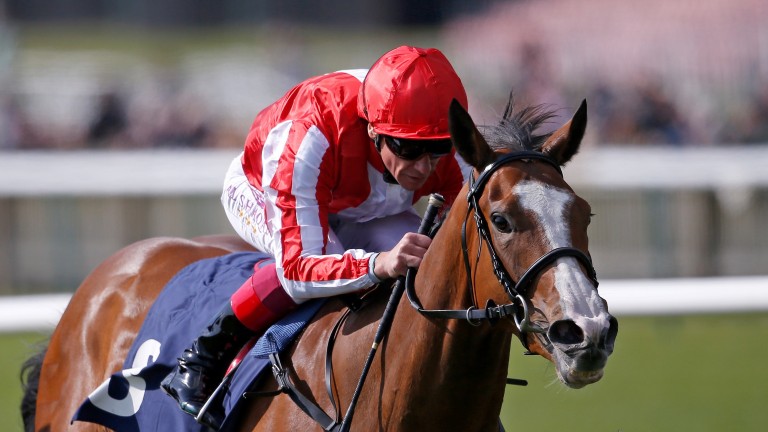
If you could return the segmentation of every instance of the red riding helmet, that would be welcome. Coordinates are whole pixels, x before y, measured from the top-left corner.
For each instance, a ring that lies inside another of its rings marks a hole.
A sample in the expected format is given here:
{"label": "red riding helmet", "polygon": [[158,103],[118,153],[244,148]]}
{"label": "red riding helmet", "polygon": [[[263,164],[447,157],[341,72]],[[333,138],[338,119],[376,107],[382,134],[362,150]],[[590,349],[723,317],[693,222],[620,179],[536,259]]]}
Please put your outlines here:
{"label": "red riding helmet", "polygon": [[449,138],[448,121],[448,113],[451,100],[456,98],[466,110],[468,105],[466,93],[463,84],[448,60],[439,50],[433,48],[425,49],[407,46],[401,46],[383,55],[370,69],[360,89],[358,100],[358,114],[371,124],[376,133],[406,139],[425,139],[429,140]]}

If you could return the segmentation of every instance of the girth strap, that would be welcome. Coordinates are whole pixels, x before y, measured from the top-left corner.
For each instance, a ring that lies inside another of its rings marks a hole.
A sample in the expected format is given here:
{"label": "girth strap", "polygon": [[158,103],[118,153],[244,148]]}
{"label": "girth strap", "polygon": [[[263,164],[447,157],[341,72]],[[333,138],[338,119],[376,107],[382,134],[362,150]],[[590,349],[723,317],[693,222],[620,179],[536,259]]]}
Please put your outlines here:
{"label": "girth strap", "polygon": [[[342,426],[338,406],[331,387],[333,369],[331,355],[341,325],[352,310],[349,306],[336,323],[331,332],[326,351],[326,365],[325,376],[326,390],[329,396],[336,419],[332,419],[327,413],[314,402],[308,398],[299,390],[295,386],[290,379],[289,370],[282,365],[278,353],[271,353],[269,358],[272,365],[272,372],[278,384],[278,390],[269,392],[246,392],[243,397],[254,397],[275,396],[282,393],[286,393],[300,409],[322,427],[327,432],[338,432]],[[362,302],[357,301],[357,309]]]}
{"label": "girth strap", "polygon": [[287,394],[296,405],[305,413],[322,427],[324,431],[333,432],[337,431],[340,426],[340,424],[330,417],[315,403],[302,394],[294,385],[289,376],[289,369],[283,367],[279,357],[279,353],[271,353],[269,357],[272,364],[272,372],[278,384],[278,390],[271,392],[245,392],[244,397],[249,397],[274,396],[281,393]]}
{"label": "girth strap", "polygon": [[332,353],[341,326],[350,314],[358,310],[365,305],[365,297],[356,300],[342,299],[348,306],[332,329],[326,349],[325,372],[325,385],[336,419],[332,418],[317,404],[304,395],[291,381],[289,375],[289,369],[283,366],[279,357],[279,353],[271,353],[269,358],[272,365],[272,371],[279,388],[275,391],[259,392],[246,392],[243,397],[271,397],[283,393],[287,394],[300,409],[322,427],[327,432],[340,432],[343,425],[340,416],[339,406],[331,387],[333,374]]}

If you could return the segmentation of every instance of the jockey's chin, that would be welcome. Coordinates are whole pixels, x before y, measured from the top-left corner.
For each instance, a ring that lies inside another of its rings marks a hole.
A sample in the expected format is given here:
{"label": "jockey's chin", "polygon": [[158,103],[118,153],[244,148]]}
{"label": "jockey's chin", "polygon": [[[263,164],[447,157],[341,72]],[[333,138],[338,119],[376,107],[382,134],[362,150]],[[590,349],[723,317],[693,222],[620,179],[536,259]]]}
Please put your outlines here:
{"label": "jockey's chin", "polygon": [[409,191],[415,191],[422,187],[428,178],[430,176],[415,175],[407,174],[403,174],[395,178],[401,186],[405,189]]}

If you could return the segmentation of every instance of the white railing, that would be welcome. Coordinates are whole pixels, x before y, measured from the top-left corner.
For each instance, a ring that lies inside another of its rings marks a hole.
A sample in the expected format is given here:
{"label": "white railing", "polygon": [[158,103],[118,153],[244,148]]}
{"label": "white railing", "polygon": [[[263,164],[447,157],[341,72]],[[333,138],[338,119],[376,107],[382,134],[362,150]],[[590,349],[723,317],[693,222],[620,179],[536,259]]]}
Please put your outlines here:
{"label": "white railing", "polygon": [[[618,317],[640,315],[644,316],[681,314],[734,313],[759,312],[768,311],[768,277],[726,277],[721,278],[710,278],[635,280],[608,280],[601,282],[599,292],[608,301],[610,311]],[[0,332],[33,331],[49,331],[54,328],[71,298],[68,294],[0,297]]]}
{"label": "white railing", "polygon": [[199,150],[176,149],[172,150],[126,151],[70,151],[52,152],[48,151],[0,152],[0,196],[18,196],[22,197],[39,196],[138,196],[213,194],[218,195],[221,191],[225,172],[232,160],[241,151],[236,149],[224,150]]}
{"label": "white railing", "polygon": [[[224,173],[232,159],[239,153],[240,149],[210,150],[175,150],[116,151],[28,152],[0,152],[0,196],[115,196],[220,193]],[[726,192],[768,186],[768,145],[735,147],[691,147],[681,148],[659,147],[604,147],[584,149],[564,170],[567,180],[575,187],[601,189],[712,189]]]}
{"label": "white railing", "polygon": [[[88,197],[216,195],[220,193],[224,171],[240,149],[219,150],[84,151],[64,152],[0,152],[0,197]],[[753,201],[754,190],[764,190],[768,185],[768,145],[746,147],[692,148],[636,148],[614,147],[586,148],[564,170],[567,180],[577,189],[600,191],[624,191],[650,189],[715,190],[722,205],[738,208]],[[768,276],[683,279],[604,280],[601,290],[616,315],[768,311]],[[0,331],[50,329],[56,324],[69,299],[69,295],[0,297]],[[740,260],[754,255],[748,247],[738,255]]]}

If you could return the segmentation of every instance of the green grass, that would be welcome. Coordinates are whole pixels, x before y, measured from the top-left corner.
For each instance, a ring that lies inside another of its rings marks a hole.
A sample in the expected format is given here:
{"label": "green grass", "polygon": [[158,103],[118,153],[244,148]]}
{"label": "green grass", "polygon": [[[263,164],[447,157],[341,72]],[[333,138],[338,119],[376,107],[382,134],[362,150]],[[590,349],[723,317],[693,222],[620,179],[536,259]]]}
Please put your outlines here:
{"label": "green grass", "polygon": [[22,389],[20,379],[20,372],[21,364],[37,350],[39,344],[47,340],[47,335],[36,333],[21,333],[19,334],[0,334],[0,419],[3,419],[3,424],[0,430],[11,432],[23,431],[23,427],[20,412],[20,405],[22,394]]}
{"label": "green grass", "polygon": [[[601,431],[605,432],[720,431],[764,431],[768,422],[768,370],[764,359],[768,357],[768,346],[763,342],[768,333],[768,314],[750,314],[647,318],[620,318],[620,329],[615,353],[610,360],[603,380],[582,390],[567,390],[556,380],[553,368],[549,363],[538,357],[522,357],[519,345],[514,346],[509,376],[530,380],[529,387],[508,387],[501,419],[508,431]],[[21,362],[34,351],[32,345],[45,337],[38,334],[0,335],[0,417],[5,419],[3,430],[9,432],[22,431],[18,407],[22,395],[18,377]]]}
{"label": "green grass", "polygon": [[620,319],[620,328],[615,351],[600,382],[580,390],[567,390],[555,380],[554,368],[541,359],[513,355],[510,365],[510,375],[530,380],[528,388],[509,387],[501,419],[508,430],[551,431],[626,431],[764,431],[768,424],[768,369],[765,364],[768,348],[764,341],[768,333],[768,314],[719,315],[688,317],[632,318]]}

